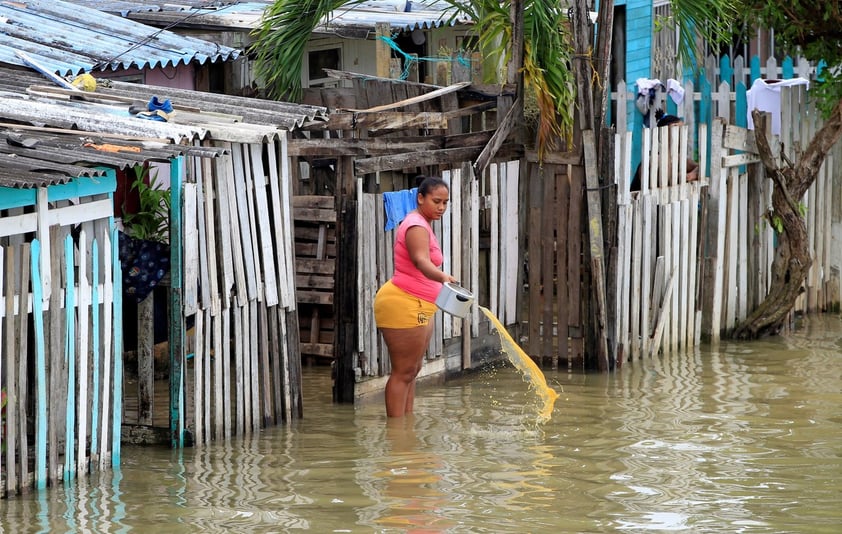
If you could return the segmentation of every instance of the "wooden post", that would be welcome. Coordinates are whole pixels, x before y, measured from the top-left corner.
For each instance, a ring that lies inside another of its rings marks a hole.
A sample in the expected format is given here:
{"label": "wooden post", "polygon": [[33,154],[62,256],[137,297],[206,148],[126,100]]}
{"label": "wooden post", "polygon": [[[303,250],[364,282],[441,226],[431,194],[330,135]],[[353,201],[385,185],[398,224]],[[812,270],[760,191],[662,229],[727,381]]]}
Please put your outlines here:
{"label": "wooden post", "polygon": [[604,251],[601,201],[596,168],[596,150],[594,133],[591,129],[582,131],[585,160],[585,175],[587,187],[588,229],[590,240],[590,256],[591,260],[593,289],[597,308],[596,313],[595,335],[597,342],[597,361],[599,370],[603,372],[609,370],[607,339],[607,314],[606,309]]}
{"label": "wooden post", "polygon": [[154,357],[153,353],[154,337],[154,291],[137,305],[137,343],[138,387],[138,417],[137,424],[142,425],[152,425],[153,402],[154,396]]}
{"label": "wooden post", "polygon": [[183,446],[184,415],[181,410],[180,401],[183,397],[183,380],[182,371],[184,339],[184,328],[182,310],[182,253],[182,183],[184,172],[184,157],[180,156],[170,160],[171,204],[169,226],[170,250],[170,267],[169,344],[170,376],[169,425],[172,448],[179,448]]}
{"label": "wooden post", "polygon": [[334,386],[334,402],[353,403],[354,397],[355,375],[357,349],[357,313],[372,313],[372,310],[357,310],[357,264],[356,260],[357,240],[357,230],[356,225],[357,215],[356,180],[354,175],[353,160],[349,157],[339,157],[337,161],[336,195],[337,215],[336,235],[337,249],[336,265],[335,308],[338,313],[335,319],[335,341],[336,375]]}
{"label": "wooden post", "polygon": [[384,37],[391,38],[391,28],[389,22],[379,22],[375,24],[376,34],[375,55],[376,65],[376,73],[377,77],[390,78],[390,73],[391,48],[382,38]]}

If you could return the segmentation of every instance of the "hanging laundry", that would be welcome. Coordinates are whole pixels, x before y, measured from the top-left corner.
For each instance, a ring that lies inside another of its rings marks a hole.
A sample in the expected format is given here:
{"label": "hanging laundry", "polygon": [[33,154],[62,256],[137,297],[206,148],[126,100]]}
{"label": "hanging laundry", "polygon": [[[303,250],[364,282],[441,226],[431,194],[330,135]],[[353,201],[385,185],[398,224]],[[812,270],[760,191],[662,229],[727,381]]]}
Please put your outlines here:
{"label": "hanging laundry", "polygon": [[391,230],[397,227],[407,214],[417,208],[417,187],[410,189],[383,193],[384,203],[384,208],[386,216],[385,231]]}
{"label": "hanging laundry", "polygon": [[638,93],[635,102],[636,107],[643,115],[643,120],[644,126],[648,128],[650,125],[650,116],[655,104],[655,99],[657,94],[666,90],[664,84],[658,79],[637,78],[636,82]]}
{"label": "hanging laundry", "polygon": [[781,127],[781,88],[784,87],[800,85],[806,85],[809,91],[809,80],[800,77],[786,80],[770,80],[756,79],[747,93],[747,128],[754,130],[752,111],[756,109],[772,114],[772,135],[779,135]]}
{"label": "hanging laundry", "polygon": [[680,105],[684,101],[685,90],[677,80],[671,78],[667,80],[667,93],[676,105]]}

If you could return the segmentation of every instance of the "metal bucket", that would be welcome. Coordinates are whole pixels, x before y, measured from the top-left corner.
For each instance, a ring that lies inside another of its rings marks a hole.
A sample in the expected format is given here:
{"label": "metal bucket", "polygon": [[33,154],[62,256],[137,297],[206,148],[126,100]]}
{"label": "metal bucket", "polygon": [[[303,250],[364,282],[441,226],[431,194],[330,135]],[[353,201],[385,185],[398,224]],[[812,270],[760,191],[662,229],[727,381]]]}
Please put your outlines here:
{"label": "metal bucket", "polygon": [[474,299],[473,293],[464,288],[454,283],[446,282],[443,286],[435,302],[438,307],[449,314],[462,318],[466,317],[470,309]]}

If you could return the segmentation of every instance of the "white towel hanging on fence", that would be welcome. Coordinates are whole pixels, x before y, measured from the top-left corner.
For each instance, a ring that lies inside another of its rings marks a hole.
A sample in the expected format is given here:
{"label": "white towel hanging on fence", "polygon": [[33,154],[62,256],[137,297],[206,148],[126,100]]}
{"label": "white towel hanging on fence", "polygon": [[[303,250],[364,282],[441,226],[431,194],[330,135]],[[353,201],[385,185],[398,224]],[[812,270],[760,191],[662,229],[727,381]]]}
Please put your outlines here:
{"label": "white towel hanging on fence", "polygon": [[753,131],[754,127],[752,112],[755,109],[771,113],[772,117],[772,135],[779,135],[781,126],[781,88],[786,87],[800,85],[806,85],[809,90],[809,80],[800,77],[786,80],[768,80],[758,79],[754,81],[751,87],[747,92],[747,128]]}

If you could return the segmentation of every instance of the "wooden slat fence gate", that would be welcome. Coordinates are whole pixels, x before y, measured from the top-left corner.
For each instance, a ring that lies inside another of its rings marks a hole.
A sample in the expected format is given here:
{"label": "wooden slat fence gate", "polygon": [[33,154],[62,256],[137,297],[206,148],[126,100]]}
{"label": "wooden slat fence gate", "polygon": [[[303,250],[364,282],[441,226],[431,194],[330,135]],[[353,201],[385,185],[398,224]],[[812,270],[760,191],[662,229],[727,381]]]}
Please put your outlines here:
{"label": "wooden slat fence gate", "polygon": [[[475,179],[470,165],[442,171],[441,176],[450,187],[450,203],[443,219],[432,224],[444,254],[444,270],[454,275],[463,285],[484,296],[486,291],[480,291],[480,216],[485,217],[491,239],[488,253],[489,271],[488,303],[475,300],[468,318],[462,319],[441,312],[436,314],[434,335],[427,355],[426,366],[438,365],[437,371],[445,371],[447,348],[462,353],[461,369],[471,368],[470,339],[478,335],[480,324],[478,305],[483,304],[507,326],[515,324],[517,319],[518,294],[521,286],[518,276],[518,222],[519,212],[518,191],[520,164],[516,161],[492,163],[482,179]],[[395,230],[385,231],[385,214],[382,194],[362,193],[361,183],[358,192],[361,204],[358,211],[359,249],[358,306],[359,360],[358,381],[387,375],[390,371],[388,354],[374,323],[373,302],[377,290],[393,273],[393,249]]]}
{"label": "wooden slat fence gate", "polygon": [[[226,149],[224,154],[213,159],[198,156],[170,161],[170,172],[173,210],[171,216],[171,239],[174,244],[171,264],[169,393],[165,396],[152,395],[155,365],[139,361],[138,405],[158,402],[147,411],[138,410],[128,414],[123,438],[129,442],[161,441],[161,431],[169,432],[172,447],[184,446],[185,429],[189,429],[196,446],[235,435],[251,435],[262,427],[301,416],[300,356],[294,268],[291,180],[284,131],[273,131],[277,138],[267,141],[213,141],[209,146]],[[191,351],[187,349],[183,336],[188,317],[193,319]],[[168,403],[166,422],[151,416],[162,413],[160,403]]]}
{"label": "wooden slat fence gate", "polygon": [[116,187],[114,170],[96,179],[78,177],[67,184],[24,190],[4,189],[0,201],[0,378],[4,403],[0,439],[0,480],[3,494],[20,492],[28,488],[44,488],[48,482],[69,481],[89,471],[119,465],[120,451],[122,360],[121,280],[114,223],[112,194]]}
{"label": "wooden slat fence gate", "polygon": [[[618,187],[618,236],[616,277],[614,281],[617,307],[614,331],[619,357],[634,359],[662,351],[672,352],[694,346],[699,341],[701,313],[696,296],[699,292],[700,200],[707,186],[701,181],[686,181],[686,157],[688,148],[689,128],[685,126],[645,129],[641,168],[641,191],[629,192],[629,180],[622,179]],[[617,177],[629,176],[630,134],[617,135],[616,149]]]}

